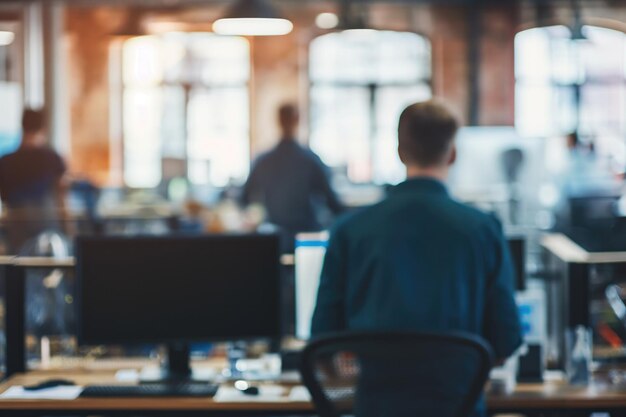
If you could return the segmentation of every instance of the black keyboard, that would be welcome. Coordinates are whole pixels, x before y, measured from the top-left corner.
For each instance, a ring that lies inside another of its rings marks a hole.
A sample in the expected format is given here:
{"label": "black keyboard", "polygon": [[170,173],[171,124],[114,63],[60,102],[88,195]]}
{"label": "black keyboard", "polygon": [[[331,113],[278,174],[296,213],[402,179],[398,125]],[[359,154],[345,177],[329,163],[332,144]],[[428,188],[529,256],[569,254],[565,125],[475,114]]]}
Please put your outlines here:
{"label": "black keyboard", "polygon": [[98,385],[86,386],[80,397],[102,398],[113,397],[211,397],[215,395],[218,388],[218,384],[198,383],[176,383],[172,384],[160,383],[151,383],[132,386],[112,385]]}

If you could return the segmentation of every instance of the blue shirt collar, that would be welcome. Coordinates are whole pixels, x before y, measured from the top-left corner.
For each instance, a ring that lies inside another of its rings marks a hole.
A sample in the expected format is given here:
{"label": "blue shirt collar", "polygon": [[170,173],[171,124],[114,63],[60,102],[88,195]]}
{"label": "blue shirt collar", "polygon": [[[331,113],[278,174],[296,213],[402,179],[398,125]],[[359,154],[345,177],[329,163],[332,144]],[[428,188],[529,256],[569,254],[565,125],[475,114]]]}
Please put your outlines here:
{"label": "blue shirt collar", "polygon": [[414,177],[416,178],[411,178],[403,182],[392,188],[390,193],[394,195],[402,193],[416,193],[414,192],[449,196],[448,195],[448,191],[444,183],[437,179],[429,177]]}

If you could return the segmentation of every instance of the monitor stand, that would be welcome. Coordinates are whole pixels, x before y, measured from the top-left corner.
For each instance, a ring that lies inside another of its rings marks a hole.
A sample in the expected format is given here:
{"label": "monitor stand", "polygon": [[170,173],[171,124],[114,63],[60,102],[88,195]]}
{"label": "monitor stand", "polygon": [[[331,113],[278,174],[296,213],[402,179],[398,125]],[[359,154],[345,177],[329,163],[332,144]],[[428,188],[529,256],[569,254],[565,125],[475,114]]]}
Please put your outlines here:
{"label": "monitor stand", "polygon": [[181,343],[179,344],[171,344],[167,345],[167,361],[165,365],[158,369],[142,371],[140,378],[140,383],[173,383],[196,382],[209,383],[209,378],[204,379],[194,376],[190,364],[190,349],[188,344]]}

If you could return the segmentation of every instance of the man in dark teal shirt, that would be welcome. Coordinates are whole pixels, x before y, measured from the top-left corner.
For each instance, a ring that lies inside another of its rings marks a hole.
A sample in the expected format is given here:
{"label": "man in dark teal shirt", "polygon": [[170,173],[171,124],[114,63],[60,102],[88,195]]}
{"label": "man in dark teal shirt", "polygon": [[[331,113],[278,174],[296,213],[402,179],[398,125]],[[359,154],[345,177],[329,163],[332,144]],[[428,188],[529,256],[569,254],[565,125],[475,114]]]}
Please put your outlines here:
{"label": "man in dark teal shirt", "polygon": [[481,336],[490,343],[498,360],[503,360],[510,356],[522,342],[521,327],[514,297],[512,264],[501,226],[495,218],[456,201],[450,197],[444,184],[449,168],[457,157],[454,142],[458,124],[446,107],[434,101],[413,104],[402,113],[399,126],[399,155],[407,169],[408,180],[395,187],[384,201],[341,220],[332,231],[323,269],[312,326],[313,336],[347,330],[410,330],[424,332],[465,331]]}

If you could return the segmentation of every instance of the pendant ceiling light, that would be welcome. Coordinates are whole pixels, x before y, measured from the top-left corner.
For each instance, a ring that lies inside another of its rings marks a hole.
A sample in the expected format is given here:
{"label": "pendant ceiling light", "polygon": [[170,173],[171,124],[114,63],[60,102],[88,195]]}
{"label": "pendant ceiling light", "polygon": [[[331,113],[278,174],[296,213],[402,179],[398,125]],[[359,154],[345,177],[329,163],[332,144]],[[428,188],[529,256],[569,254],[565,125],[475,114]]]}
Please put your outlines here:
{"label": "pendant ceiling light", "polygon": [[233,6],[229,9],[224,17],[214,22],[213,27],[214,32],[218,34],[225,35],[256,36],[272,36],[285,35],[289,33],[293,30],[293,26],[292,22],[280,16],[277,10],[265,0],[237,0]]}

